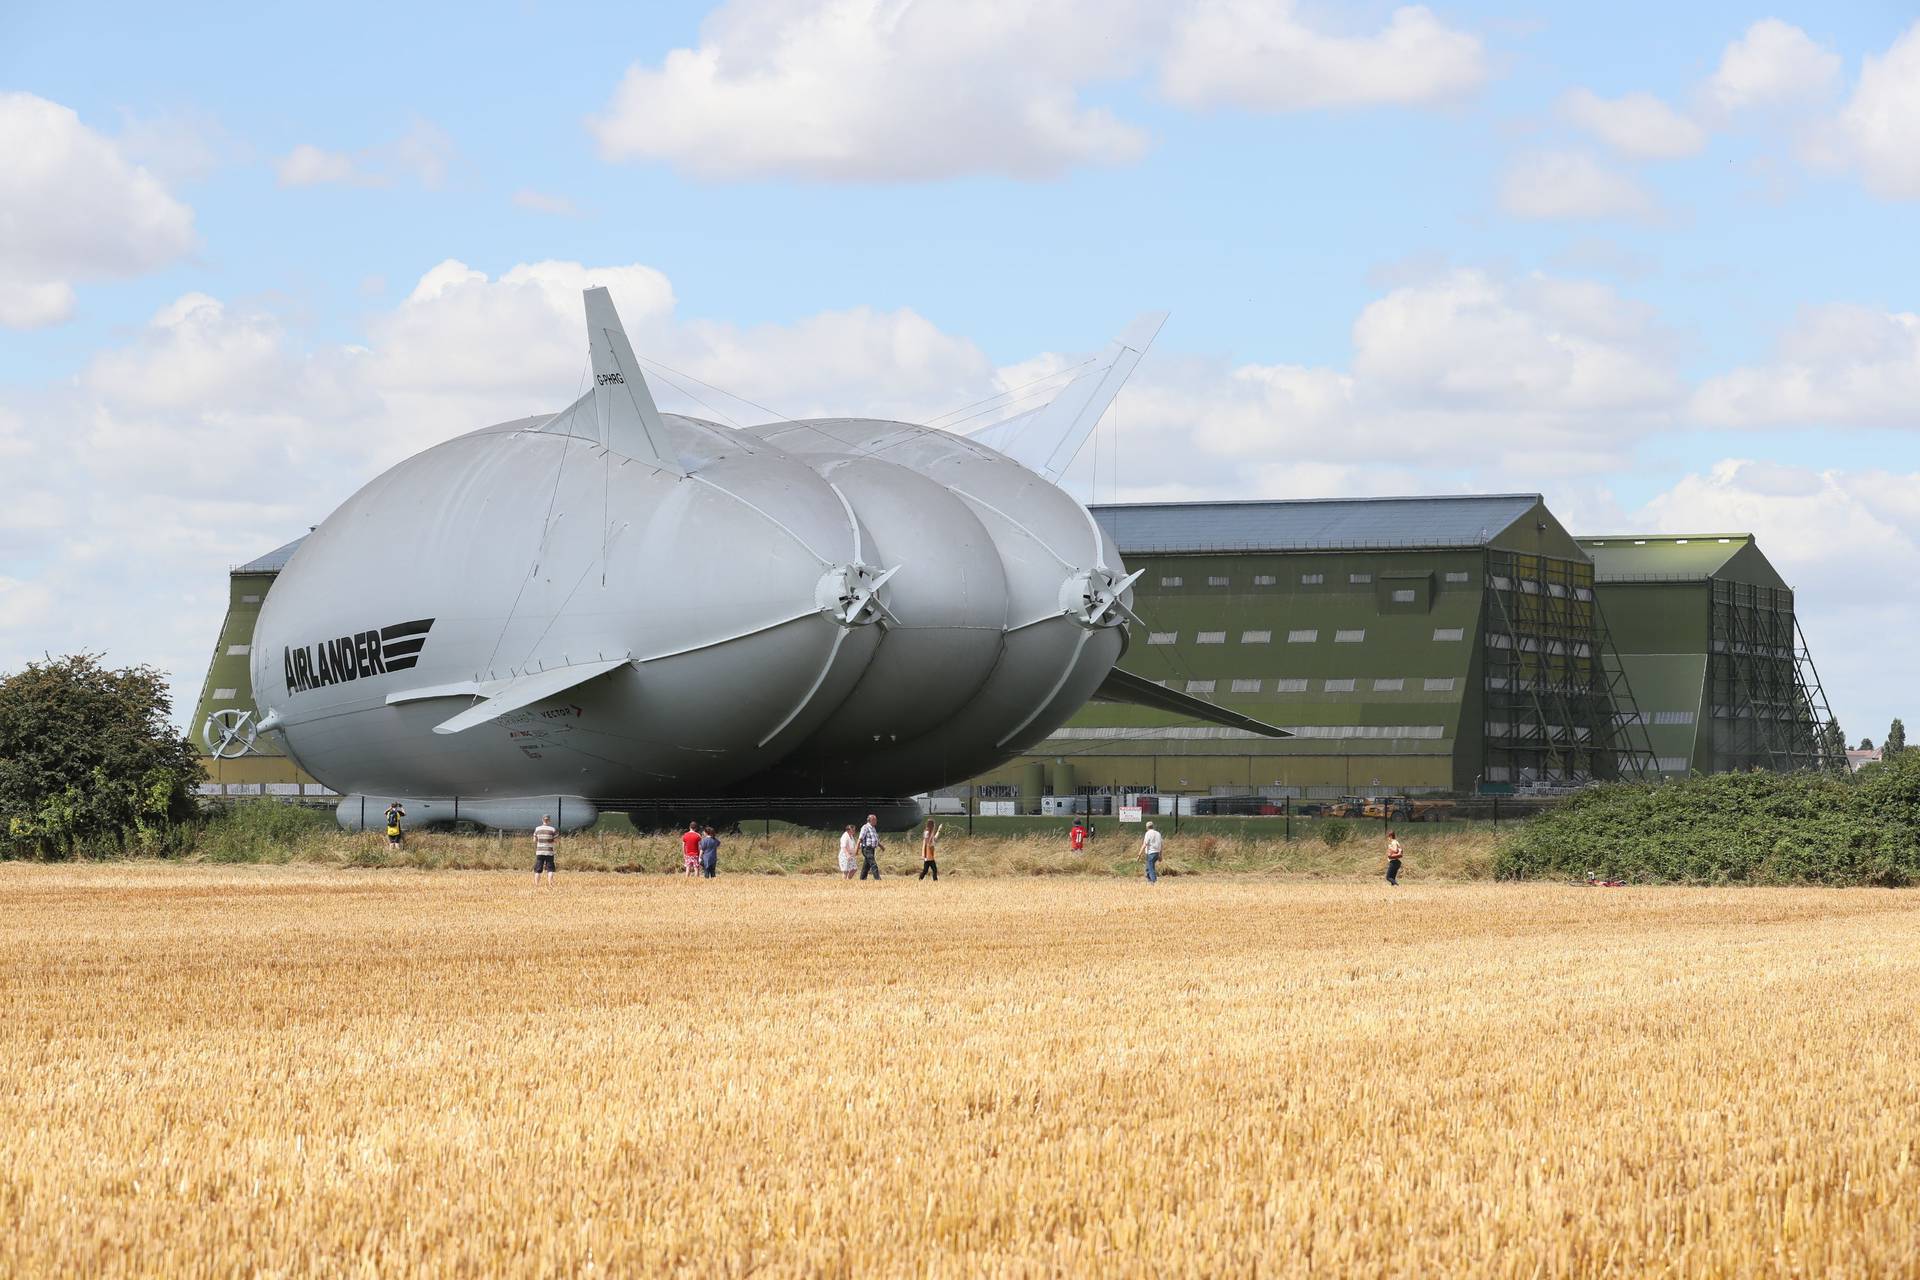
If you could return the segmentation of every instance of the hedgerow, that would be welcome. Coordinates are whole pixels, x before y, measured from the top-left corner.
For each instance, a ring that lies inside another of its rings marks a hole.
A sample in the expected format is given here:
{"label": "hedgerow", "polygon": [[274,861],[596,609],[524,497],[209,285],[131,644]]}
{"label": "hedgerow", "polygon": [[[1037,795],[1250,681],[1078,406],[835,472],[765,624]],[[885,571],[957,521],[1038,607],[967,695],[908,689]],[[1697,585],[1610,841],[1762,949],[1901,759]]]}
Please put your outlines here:
{"label": "hedgerow", "polygon": [[1616,784],[1591,788],[1527,823],[1505,841],[1495,857],[1495,876],[1506,879],[1597,877],[1643,883],[1903,886],[1920,883],[1920,752],[1912,752],[1854,778],[1812,773],[1730,773],[1650,784]]}

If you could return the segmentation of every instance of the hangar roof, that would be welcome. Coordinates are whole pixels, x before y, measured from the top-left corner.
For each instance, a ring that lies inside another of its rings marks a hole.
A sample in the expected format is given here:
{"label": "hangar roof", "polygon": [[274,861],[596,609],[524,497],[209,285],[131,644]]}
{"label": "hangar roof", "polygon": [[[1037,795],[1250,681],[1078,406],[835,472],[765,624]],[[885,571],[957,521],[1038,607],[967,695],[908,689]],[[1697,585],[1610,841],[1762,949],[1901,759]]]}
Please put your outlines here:
{"label": "hangar roof", "polygon": [[285,568],[295,550],[301,545],[306,535],[295,539],[255,559],[232,569],[231,574],[254,574],[277,573]]}
{"label": "hangar roof", "polygon": [[1580,537],[1579,542],[1594,562],[1596,577],[1602,581],[1700,580],[1717,577],[1771,586],[1785,585],[1748,533],[1679,535],[1635,534]]}
{"label": "hangar roof", "polygon": [[1269,551],[1471,547],[1486,546],[1543,502],[1538,494],[1111,504],[1090,509],[1124,554],[1141,554],[1251,550]]}

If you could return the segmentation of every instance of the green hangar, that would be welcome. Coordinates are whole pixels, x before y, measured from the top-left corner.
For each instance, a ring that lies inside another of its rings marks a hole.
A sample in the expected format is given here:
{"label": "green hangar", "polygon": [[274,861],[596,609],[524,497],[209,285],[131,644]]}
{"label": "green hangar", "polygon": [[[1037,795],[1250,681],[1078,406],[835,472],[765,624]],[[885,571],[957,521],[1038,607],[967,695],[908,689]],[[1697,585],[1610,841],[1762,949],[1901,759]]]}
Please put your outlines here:
{"label": "green hangar", "polygon": [[1580,542],[1594,563],[1597,590],[1628,680],[1635,692],[1661,775],[1762,769],[1786,771],[1830,766],[1821,729],[1832,716],[1795,615],[1793,593],[1748,534],[1628,535],[1581,538]]}
{"label": "green hangar", "polygon": [[[1699,688],[1689,704],[1664,666],[1624,662],[1614,641],[1625,624],[1639,653],[1666,644],[1663,617],[1685,594],[1670,588],[1615,598],[1592,553],[1565,529],[1537,494],[1407,498],[1126,504],[1092,508],[1133,571],[1138,615],[1124,669],[1289,730],[1293,737],[1277,741],[1123,704],[1093,703],[1027,755],[976,781],[997,790],[1031,792],[1035,766],[1050,773],[1051,790],[1302,797],[1513,791],[1755,763],[1778,768],[1817,763],[1803,752],[1703,753],[1667,740],[1679,710],[1750,705],[1799,745],[1817,723],[1811,703],[1788,692],[1742,694],[1708,705],[1714,674],[1731,690],[1786,690],[1794,658],[1770,669],[1729,629],[1723,658],[1713,661],[1714,628],[1746,628],[1764,615],[1775,637],[1792,632],[1791,599],[1772,574],[1765,603],[1753,604],[1746,580],[1690,585],[1699,624],[1670,642],[1691,645]],[[1638,692],[1635,670],[1644,670],[1657,707]]]}

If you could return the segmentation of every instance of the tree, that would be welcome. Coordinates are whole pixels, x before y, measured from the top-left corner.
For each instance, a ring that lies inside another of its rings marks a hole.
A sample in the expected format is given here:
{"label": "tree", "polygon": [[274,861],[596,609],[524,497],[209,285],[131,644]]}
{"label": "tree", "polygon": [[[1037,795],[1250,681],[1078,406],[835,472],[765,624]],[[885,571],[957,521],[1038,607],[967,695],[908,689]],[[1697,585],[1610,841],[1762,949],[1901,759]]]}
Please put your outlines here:
{"label": "tree", "polygon": [[1891,761],[1900,755],[1905,750],[1905,734],[1903,722],[1896,716],[1892,721],[1883,745],[1883,759]]}
{"label": "tree", "polygon": [[1820,733],[1820,748],[1824,766],[1829,769],[1845,771],[1846,765],[1846,738],[1836,718],[1831,717]]}
{"label": "tree", "polygon": [[96,655],[81,654],[28,664],[21,672],[0,677],[0,851],[36,852],[43,856],[112,850],[165,851],[177,837],[178,828],[198,815],[196,788],[201,777],[195,749],[170,723],[171,703],[162,674],[149,666],[108,670]]}
{"label": "tree", "polygon": [[1870,751],[1874,749],[1873,744],[1870,738],[1863,737],[1857,749],[1863,751]]}

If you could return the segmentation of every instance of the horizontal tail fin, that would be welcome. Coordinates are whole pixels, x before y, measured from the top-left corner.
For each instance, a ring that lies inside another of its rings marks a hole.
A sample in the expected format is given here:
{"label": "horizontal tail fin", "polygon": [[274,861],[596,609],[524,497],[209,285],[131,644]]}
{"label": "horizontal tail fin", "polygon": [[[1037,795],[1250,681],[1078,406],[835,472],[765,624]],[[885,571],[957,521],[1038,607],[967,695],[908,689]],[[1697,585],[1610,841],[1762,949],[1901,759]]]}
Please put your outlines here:
{"label": "horizontal tail fin", "polygon": [[1173,713],[1184,717],[1242,730],[1269,738],[1289,738],[1295,736],[1288,731],[1175,690],[1115,667],[1093,695],[1095,700],[1136,705]]}

